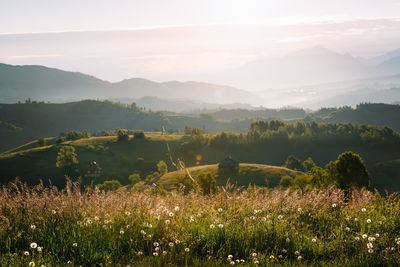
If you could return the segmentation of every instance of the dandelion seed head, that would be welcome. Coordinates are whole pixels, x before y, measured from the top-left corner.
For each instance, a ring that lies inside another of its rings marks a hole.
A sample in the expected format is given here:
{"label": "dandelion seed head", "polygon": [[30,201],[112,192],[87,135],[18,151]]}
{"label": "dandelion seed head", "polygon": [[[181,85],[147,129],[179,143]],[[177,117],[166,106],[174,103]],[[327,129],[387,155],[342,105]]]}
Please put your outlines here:
{"label": "dandelion seed head", "polygon": [[37,247],[37,251],[40,252],[42,251],[42,247]]}
{"label": "dandelion seed head", "polygon": [[215,227],[214,224],[211,224],[210,227],[212,229],[216,228]]}
{"label": "dandelion seed head", "polygon": [[158,247],[159,245],[159,243],[158,242],[154,242],[153,245],[154,247]]}
{"label": "dandelion seed head", "polygon": [[37,229],[36,228],[36,225],[34,224],[33,224],[29,227],[33,230]]}
{"label": "dandelion seed head", "polygon": [[362,208],[361,210],[362,212],[366,212],[366,208]]}
{"label": "dandelion seed head", "polygon": [[32,267],[36,266],[35,265],[35,263],[36,262],[33,261],[29,262],[29,266]]}
{"label": "dandelion seed head", "polygon": [[222,208],[218,208],[218,212],[222,212],[224,210]]}
{"label": "dandelion seed head", "polygon": [[173,217],[174,215],[174,213],[173,212],[169,212],[168,216],[169,214],[169,217]]}
{"label": "dandelion seed head", "polygon": [[170,220],[165,220],[165,222],[168,226],[170,224]]}
{"label": "dandelion seed head", "polygon": [[172,247],[174,246],[174,243],[173,242],[169,242],[169,246]]}
{"label": "dandelion seed head", "polygon": [[189,252],[191,250],[187,247],[183,250],[185,250],[185,252]]}
{"label": "dandelion seed head", "polygon": [[218,227],[221,229],[224,227],[223,224],[219,224]]}
{"label": "dandelion seed head", "polygon": [[366,221],[367,223],[371,223],[371,219],[367,219]]}
{"label": "dandelion seed head", "polygon": [[257,255],[258,254],[254,252],[253,254],[252,252],[252,257],[256,257]]}
{"label": "dandelion seed head", "polygon": [[24,254],[25,256],[29,256],[30,255],[28,251],[25,251]]}
{"label": "dandelion seed head", "polygon": [[32,249],[36,249],[37,247],[37,243],[34,242],[30,244],[30,246]]}
{"label": "dandelion seed head", "polygon": [[368,249],[368,253],[371,253],[369,254],[373,253],[373,249]]}

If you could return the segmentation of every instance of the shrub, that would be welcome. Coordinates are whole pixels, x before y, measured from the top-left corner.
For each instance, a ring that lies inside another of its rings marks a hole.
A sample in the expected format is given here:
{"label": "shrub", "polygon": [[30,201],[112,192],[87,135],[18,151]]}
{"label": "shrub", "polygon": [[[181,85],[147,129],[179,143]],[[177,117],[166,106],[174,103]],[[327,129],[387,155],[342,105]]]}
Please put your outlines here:
{"label": "shrub", "polygon": [[287,175],[283,176],[282,176],[280,180],[279,185],[283,188],[287,188],[293,185],[293,181],[292,177],[291,177]]}
{"label": "shrub", "polygon": [[216,180],[213,174],[209,172],[206,173],[202,173],[198,176],[196,180],[200,188],[204,195],[209,195],[207,194],[215,193],[217,189],[216,186]]}
{"label": "shrub", "polygon": [[101,190],[108,191],[112,190],[112,191],[116,190],[122,186],[120,182],[118,180],[112,179],[114,180],[108,180],[106,181],[102,184],[98,184],[97,187]]}
{"label": "shrub", "polygon": [[137,131],[134,131],[133,136],[135,139],[145,139],[145,135],[143,131],[139,130],[135,130]]}
{"label": "shrub", "polygon": [[119,129],[117,132],[117,140],[120,141],[128,141],[129,137],[127,131],[128,130],[123,129]]}

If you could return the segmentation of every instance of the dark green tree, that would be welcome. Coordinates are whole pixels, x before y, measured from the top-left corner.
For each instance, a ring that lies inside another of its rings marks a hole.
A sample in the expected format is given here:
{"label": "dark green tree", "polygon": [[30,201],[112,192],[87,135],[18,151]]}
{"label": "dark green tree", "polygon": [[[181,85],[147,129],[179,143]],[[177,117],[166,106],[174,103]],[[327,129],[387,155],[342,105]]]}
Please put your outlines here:
{"label": "dark green tree", "polygon": [[362,159],[359,155],[349,151],[341,154],[335,162],[331,162],[327,165],[326,170],[330,178],[336,182],[338,187],[342,189],[348,189],[354,186],[361,188],[364,187],[368,187],[370,182],[370,177],[365,165]]}
{"label": "dark green tree", "polygon": [[127,130],[123,129],[118,129],[117,134],[117,140],[120,141],[128,141],[129,137]]}
{"label": "dark green tree", "polygon": [[293,155],[289,155],[284,165],[284,167],[288,168],[289,169],[301,171],[304,171],[304,167],[302,161]]}
{"label": "dark green tree", "polygon": [[117,180],[110,180],[106,181],[102,184],[97,185],[97,187],[101,190],[108,191],[112,190],[116,190],[122,186],[120,182]]}
{"label": "dark green tree", "polygon": [[132,185],[134,185],[139,182],[141,181],[140,175],[136,173],[131,175],[130,175],[128,179],[130,180]]}

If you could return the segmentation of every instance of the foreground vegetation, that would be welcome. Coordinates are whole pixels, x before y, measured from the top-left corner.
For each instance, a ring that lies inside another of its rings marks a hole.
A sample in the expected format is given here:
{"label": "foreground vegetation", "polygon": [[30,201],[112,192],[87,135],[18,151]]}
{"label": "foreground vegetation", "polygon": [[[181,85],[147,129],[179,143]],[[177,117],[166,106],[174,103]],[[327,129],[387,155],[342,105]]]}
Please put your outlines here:
{"label": "foreground vegetation", "polygon": [[157,189],[149,189],[143,192],[125,190],[104,192],[91,188],[81,191],[80,185],[68,183],[66,188],[60,191],[55,187],[46,188],[42,185],[31,188],[18,182],[3,187],[0,196],[0,266],[28,265],[32,266],[83,265],[177,266],[225,266],[230,265],[253,266],[258,265],[262,266],[280,264],[286,265],[371,266],[400,265],[400,202],[397,195],[384,196],[365,190],[352,190],[350,200],[346,201],[344,192],[333,187],[322,190],[292,190],[248,188],[235,188],[229,185],[219,188],[219,193],[204,196],[201,192],[192,192],[186,195],[179,192],[157,194]]}

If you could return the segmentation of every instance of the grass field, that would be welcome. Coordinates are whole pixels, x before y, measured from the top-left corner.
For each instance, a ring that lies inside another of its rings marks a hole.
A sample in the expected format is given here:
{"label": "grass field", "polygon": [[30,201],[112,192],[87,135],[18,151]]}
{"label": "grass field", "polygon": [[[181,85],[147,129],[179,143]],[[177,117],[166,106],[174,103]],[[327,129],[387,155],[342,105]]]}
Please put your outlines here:
{"label": "grass field", "polygon": [[[267,186],[274,187],[278,185],[282,176],[288,175],[294,178],[297,175],[301,174],[301,172],[295,171],[282,167],[259,164],[239,163],[239,173],[218,173],[218,164],[206,165],[186,168],[193,177],[196,177],[200,174],[209,172],[213,174],[216,179],[217,185],[225,185],[228,181],[239,186],[248,186],[249,184],[261,186]],[[158,183],[168,189],[173,189],[178,177],[186,176],[186,170],[180,170],[178,171],[170,172],[161,177]],[[267,179],[268,185],[266,182]]]}
{"label": "grass field", "polygon": [[64,190],[39,186],[32,188],[19,184],[12,184],[3,188],[0,197],[0,266],[7,266],[205,266],[276,266],[310,265],[323,266],[398,266],[400,262],[400,203],[396,194],[386,198],[366,190],[354,190],[350,201],[346,203],[343,191],[334,188],[305,191],[256,189],[238,190],[231,186],[220,189],[218,194],[209,196],[193,193],[185,195],[175,192],[159,195],[150,192],[121,191],[104,193],[89,188],[82,192],[79,185],[70,185]]}

